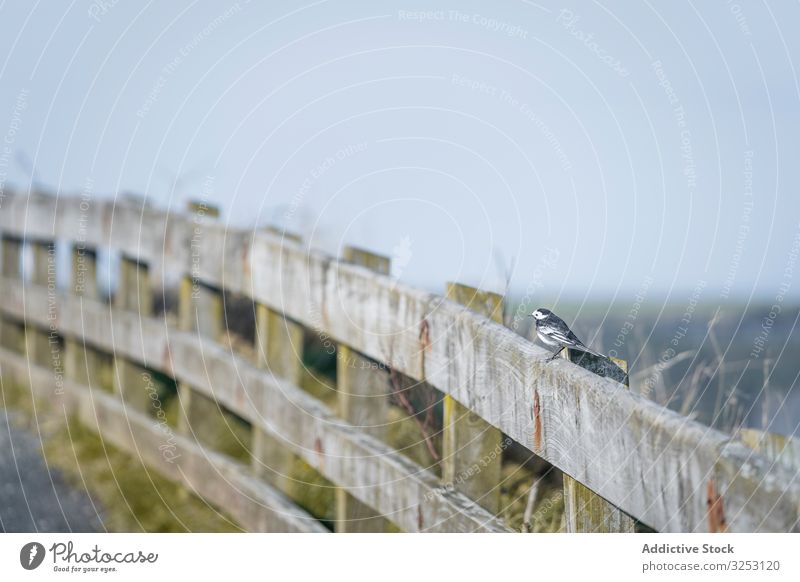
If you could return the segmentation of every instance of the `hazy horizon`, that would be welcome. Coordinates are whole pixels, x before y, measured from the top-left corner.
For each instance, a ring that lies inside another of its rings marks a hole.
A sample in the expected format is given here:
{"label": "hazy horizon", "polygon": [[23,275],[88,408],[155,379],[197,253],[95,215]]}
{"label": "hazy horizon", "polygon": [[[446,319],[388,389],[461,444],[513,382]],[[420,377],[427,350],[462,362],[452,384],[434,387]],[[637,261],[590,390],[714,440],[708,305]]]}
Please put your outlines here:
{"label": "hazy horizon", "polygon": [[650,299],[683,302],[702,283],[702,301],[718,305],[756,300],[769,303],[791,282],[800,239],[799,169],[792,162],[800,144],[800,91],[792,62],[800,41],[783,33],[783,22],[797,21],[798,5],[755,10],[737,5],[565,4],[554,9],[527,2],[439,2],[426,12],[400,2],[378,2],[363,6],[321,1],[299,7],[285,2],[262,6],[246,2],[142,6],[109,2],[45,8],[15,2],[0,5],[0,43],[6,55],[0,66],[0,97],[7,148],[0,161],[1,187],[36,185],[65,193],[89,190],[101,197],[126,192],[145,193],[155,203],[180,210],[191,196],[223,207],[223,220],[244,228],[273,222],[302,233],[330,253],[350,243],[392,256],[398,279],[438,291],[448,279],[500,291],[513,261],[512,296],[533,288],[538,296],[593,302],[634,296],[645,286]]}

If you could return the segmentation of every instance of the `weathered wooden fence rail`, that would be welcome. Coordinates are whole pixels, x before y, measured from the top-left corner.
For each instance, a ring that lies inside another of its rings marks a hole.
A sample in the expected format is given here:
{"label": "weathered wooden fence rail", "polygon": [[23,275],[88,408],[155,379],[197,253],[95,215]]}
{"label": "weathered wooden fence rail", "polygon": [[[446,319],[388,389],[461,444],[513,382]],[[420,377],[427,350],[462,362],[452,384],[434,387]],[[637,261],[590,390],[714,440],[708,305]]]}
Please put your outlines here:
{"label": "weathered wooden fence rail", "polygon": [[[800,512],[800,481],[795,467],[648,401],[615,382],[563,360],[545,363],[548,353],[496,322],[497,297],[451,288],[445,298],[404,286],[388,276],[387,262],[367,253],[350,251],[343,261],[306,249],[299,241],[271,232],[237,230],[205,217],[202,205],[186,215],[131,202],[36,194],[6,196],[0,203],[0,227],[3,243],[0,367],[3,375],[28,384],[43,400],[74,413],[108,440],[141,456],[148,464],[218,505],[252,530],[319,531],[324,527],[282,493],[284,469],[293,457],[300,457],[335,485],[338,531],[383,531],[388,520],[405,531],[509,531],[498,516],[492,481],[499,478],[499,461],[489,453],[504,434],[562,470],[620,516],[626,514],[659,531],[797,531]],[[445,398],[443,477],[409,459],[385,442],[387,368],[440,391]],[[304,329],[332,339],[339,346],[337,392],[339,414],[300,387],[299,373]],[[183,456],[169,463],[159,448],[161,436],[148,414],[140,379],[150,369],[176,379],[183,413],[174,438]],[[215,451],[204,439],[203,418],[220,409],[245,420],[251,428],[252,466]],[[250,297],[255,305],[257,359],[253,361],[220,341],[224,323],[223,292]],[[119,289],[112,305],[98,298],[95,276],[98,249],[116,248],[122,255]],[[153,312],[153,292],[170,280],[181,281],[177,325]],[[75,249],[69,293],[55,288],[53,246],[56,240],[70,242]],[[97,390],[91,363],[105,353],[114,356],[115,391]],[[20,257],[27,244],[35,249],[33,277],[23,283]],[[619,527],[617,518],[598,521],[595,530]],[[343,362],[377,362],[342,370]],[[463,480],[463,467],[482,467]],[[597,511],[594,502],[570,511]]]}

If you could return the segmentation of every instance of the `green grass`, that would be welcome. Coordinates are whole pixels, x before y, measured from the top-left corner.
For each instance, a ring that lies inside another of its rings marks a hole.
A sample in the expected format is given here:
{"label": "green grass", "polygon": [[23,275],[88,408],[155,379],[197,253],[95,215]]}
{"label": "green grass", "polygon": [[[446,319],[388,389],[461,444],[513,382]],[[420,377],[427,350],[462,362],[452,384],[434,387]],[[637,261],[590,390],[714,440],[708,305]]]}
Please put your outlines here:
{"label": "green grass", "polygon": [[544,532],[560,532],[564,508],[563,486],[557,471],[546,472],[543,476],[524,464],[505,459],[502,467],[500,491],[500,516],[508,527],[516,531],[523,531],[525,511],[531,486],[540,477],[537,499],[531,515],[530,531],[535,533]]}
{"label": "green grass", "polygon": [[104,525],[110,532],[234,532],[242,530],[233,520],[180,486],[161,477],[143,464],[141,460],[105,442],[75,419],[71,419],[65,424],[47,412],[42,402],[33,402],[30,390],[4,378],[2,384],[2,399],[6,407],[22,412],[28,419],[28,429],[32,429],[35,408],[43,438],[44,459],[48,465],[62,471],[67,481],[78,489],[87,490],[100,507]]}
{"label": "green grass", "polygon": [[90,493],[100,501],[104,511],[104,524],[110,531],[125,532],[228,532],[241,531],[234,521],[199,498],[187,492],[183,487],[161,477],[143,464],[141,460],[106,443],[75,420],[71,420],[61,435],[47,440],[44,450],[47,461],[61,469],[75,486],[81,487],[83,482],[89,484]]}
{"label": "green grass", "polygon": [[[66,423],[47,414],[41,402],[34,404],[40,429],[44,436],[44,454],[48,464],[62,471],[68,481],[80,489],[87,489],[102,509],[103,522],[109,531],[181,532],[194,531],[231,532],[242,531],[235,522],[181,486],[161,477],[136,457],[105,442],[75,419]],[[332,529],[335,518],[335,486],[299,457],[290,466],[289,485],[285,492],[299,506]],[[216,422],[204,423],[214,434],[203,432],[204,439],[216,443],[214,448],[244,462],[249,462],[252,430],[248,423],[209,401],[206,414]],[[524,464],[506,460],[503,465],[500,517],[513,529],[521,530],[529,490],[538,473]],[[399,407],[391,406],[388,442],[421,465],[438,473],[438,466],[426,447],[418,426]],[[563,500],[560,483],[542,482],[532,521],[532,531],[559,531],[563,512]],[[307,366],[301,382],[302,387],[336,410],[338,403],[334,377],[327,369]],[[33,422],[34,408],[30,390],[6,379],[2,385],[6,406],[21,411]],[[162,377],[153,377],[170,426],[176,427],[180,409],[174,385],[167,386]],[[435,442],[440,451],[440,434]]]}
{"label": "green grass", "polygon": [[285,492],[292,501],[311,515],[320,520],[326,527],[333,530],[335,519],[335,485],[326,479],[316,470],[299,457],[295,457],[289,472],[289,483]]}

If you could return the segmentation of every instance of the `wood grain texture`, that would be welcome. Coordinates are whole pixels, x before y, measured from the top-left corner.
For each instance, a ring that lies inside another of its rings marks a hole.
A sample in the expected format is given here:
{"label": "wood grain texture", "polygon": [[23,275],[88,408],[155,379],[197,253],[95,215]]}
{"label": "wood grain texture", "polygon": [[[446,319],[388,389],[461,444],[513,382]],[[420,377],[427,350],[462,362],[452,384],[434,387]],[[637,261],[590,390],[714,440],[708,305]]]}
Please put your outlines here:
{"label": "wood grain texture", "polygon": [[198,245],[199,265],[191,262],[193,225],[190,218],[153,209],[96,201],[84,210],[78,198],[59,197],[57,213],[55,198],[35,194],[31,197],[8,194],[0,214],[0,229],[6,235],[78,238],[81,213],[85,215],[87,245],[116,247],[161,270],[196,274],[205,283],[245,294],[308,328],[321,327],[331,337],[417,380],[424,380],[454,398],[494,426],[647,525],[662,531],[709,531],[708,490],[710,481],[725,507],[730,531],[796,531],[800,491],[797,476],[722,434],[625,390],[619,382],[601,378],[566,361],[544,362],[547,352],[507,329],[456,304],[355,265],[346,264],[267,232],[242,232],[216,224],[204,226]]}
{"label": "wood grain texture", "polygon": [[[256,304],[256,324],[257,366],[295,385],[299,385],[302,376],[303,328],[295,323],[287,320],[280,314],[260,304]],[[281,491],[289,491],[291,486],[291,473],[296,457],[281,435],[267,432],[256,424],[253,428],[252,443],[252,460],[254,469],[257,475],[271,483]]]}
{"label": "wood grain texture", "polygon": [[70,292],[75,295],[96,299],[98,295],[97,272],[97,253],[95,249],[87,248],[82,244],[73,244],[71,251],[71,281]]}
{"label": "wood grain texture", "polygon": [[390,275],[391,262],[390,258],[361,248],[350,246],[346,246],[343,252],[343,261],[364,267],[378,274],[386,275]]}
{"label": "wood grain texture", "polygon": [[[378,440],[347,424],[321,402],[303,390],[232,354],[228,348],[204,342],[194,333],[169,329],[158,318],[140,318],[138,314],[117,310],[110,317],[108,305],[84,299],[82,315],[77,310],[79,298],[69,295],[59,295],[57,305],[59,330],[66,336],[81,336],[92,342],[102,342],[113,335],[115,348],[119,354],[164,372],[192,386],[193,390],[212,398],[256,427],[282,440],[284,444],[322,474],[362,502],[374,508],[406,531],[509,531],[500,521],[462,495],[442,487],[437,477]],[[37,322],[47,316],[41,299],[46,298],[46,288],[26,287],[24,296],[20,285],[4,279],[0,283],[0,291],[11,293],[9,303],[0,306],[3,312],[23,303],[30,308],[30,317]]]}
{"label": "wood grain texture", "polygon": [[182,329],[189,331],[195,331],[198,335],[216,342],[222,338],[224,326],[224,312],[222,292],[218,289],[189,279],[183,278],[179,295],[179,319]]}
{"label": "wood grain texture", "polygon": [[[19,313],[14,314],[6,313],[4,317],[0,318],[0,345],[16,351],[26,351],[24,320],[23,314]],[[20,238],[8,236],[4,233],[0,242],[2,246],[2,273],[5,278],[12,279],[17,279],[21,277],[21,264],[22,242]]]}
{"label": "wood grain texture", "polygon": [[[635,520],[623,511],[565,473],[563,473],[563,491],[565,504],[565,524],[567,532],[582,533],[630,533],[635,531]],[[629,388],[627,361],[610,357],[606,363],[603,359],[592,356],[586,357],[584,353],[566,349],[562,353],[563,357],[600,376],[624,379],[623,384]]]}
{"label": "wood grain texture", "polygon": [[[97,350],[84,342],[82,338],[64,338],[64,357],[65,375],[75,382],[92,387],[96,387],[100,385],[98,373],[102,364]],[[89,249],[82,245],[73,245],[71,252],[71,272],[70,291],[74,296],[98,299],[97,270],[97,255],[95,249]]]}
{"label": "wood grain texture", "polygon": [[[37,240],[27,242],[32,251],[33,263],[31,273],[31,282],[46,287],[55,292],[56,284],[55,261],[55,242],[48,240]],[[27,354],[31,361],[42,366],[53,366],[53,356],[60,356],[57,337],[51,337],[49,326],[26,325],[25,335]]]}
{"label": "wood grain texture", "polygon": [[[55,396],[51,391],[52,373],[47,369],[30,365],[24,357],[0,348],[0,364],[8,377],[31,387],[37,397],[60,410],[77,414],[83,424],[100,435],[107,442],[141,459],[149,467],[166,478],[177,482],[223,510],[248,531],[275,532],[328,532],[326,528],[276,490],[251,476],[248,466],[201,446],[180,435],[169,435],[178,456],[170,463],[160,449],[167,438],[151,417],[124,407],[116,397],[92,390],[87,386],[71,381],[66,381],[64,394]],[[65,419],[63,411],[58,417]]]}
{"label": "wood grain texture", "polygon": [[779,434],[766,432],[754,429],[743,429],[739,431],[739,439],[748,447],[781,464],[789,470],[800,471],[800,439]]}
{"label": "wood grain texture", "polygon": [[[388,392],[388,376],[386,370],[372,366],[375,363],[344,344],[339,344],[337,348],[336,373],[337,396],[340,416],[351,425],[380,440],[386,441],[389,405]],[[387,530],[388,525],[385,519],[368,506],[362,503],[343,488],[337,488],[335,493],[336,497],[336,531],[340,533],[352,533],[383,532]],[[355,247],[346,247],[343,254],[348,262],[361,265],[379,273],[390,274],[390,259]]]}
{"label": "wood grain texture", "polygon": [[114,299],[115,306],[139,312],[145,315],[150,315],[153,311],[153,296],[148,265],[122,255],[120,262],[119,278],[116,295]]}
{"label": "wood grain texture", "polygon": [[[503,440],[501,431],[485,421],[447,393],[444,397],[443,424],[442,477],[443,482],[468,496],[493,514],[500,511],[500,486],[502,462]],[[481,314],[498,323],[503,323],[503,296],[457,283],[447,283],[446,297],[471,311]]]}
{"label": "wood grain texture", "polygon": [[144,412],[150,408],[151,402],[148,391],[151,385],[148,381],[149,375],[146,369],[124,356],[118,354],[113,357],[113,385],[114,393],[120,396],[128,409]]}
{"label": "wood grain texture", "polygon": [[221,214],[220,210],[217,206],[209,205],[206,201],[190,200],[187,203],[187,211],[191,214],[203,217],[207,217],[213,219],[219,218]]}
{"label": "wood grain texture", "polygon": [[22,240],[16,237],[8,236],[4,234],[2,238],[2,275],[9,278],[18,278],[21,274],[21,264]]}
{"label": "wood grain texture", "polygon": [[615,506],[594,493],[574,479],[564,474],[563,488],[565,511],[565,530],[570,533],[634,533],[634,520]]}
{"label": "wood grain texture", "polygon": [[[153,309],[149,270],[147,264],[123,255],[119,264],[119,279],[115,296],[113,300],[114,304],[118,310],[136,313],[143,317],[152,316]],[[147,390],[149,385],[147,380],[149,376],[146,369],[122,355],[115,352],[113,358],[113,379],[114,391],[122,398],[126,405],[138,411],[143,412],[149,408],[151,402]]]}

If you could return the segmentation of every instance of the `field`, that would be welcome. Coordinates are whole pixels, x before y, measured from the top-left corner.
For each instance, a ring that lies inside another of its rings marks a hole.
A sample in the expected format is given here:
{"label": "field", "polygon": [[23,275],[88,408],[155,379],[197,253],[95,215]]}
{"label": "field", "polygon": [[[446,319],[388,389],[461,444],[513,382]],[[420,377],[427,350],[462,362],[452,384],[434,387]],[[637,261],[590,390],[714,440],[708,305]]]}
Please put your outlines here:
{"label": "field", "polygon": [[[644,304],[638,309],[632,300],[582,305],[568,301],[557,302],[554,308],[573,328],[583,340],[603,353],[626,359],[631,369],[630,378],[632,388],[659,403],[726,432],[733,432],[738,428],[755,428],[787,435],[797,434],[800,429],[800,393],[797,389],[798,367],[795,355],[800,353],[800,336],[795,330],[800,314],[800,306],[784,304],[778,316],[770,319],[771,303],[734,304],[725,307],[699,302],[695,305],[674,303],[660,304],[654,299],[651,305]],[[519,332],[531,338],[530,323],[521,319]]]}

